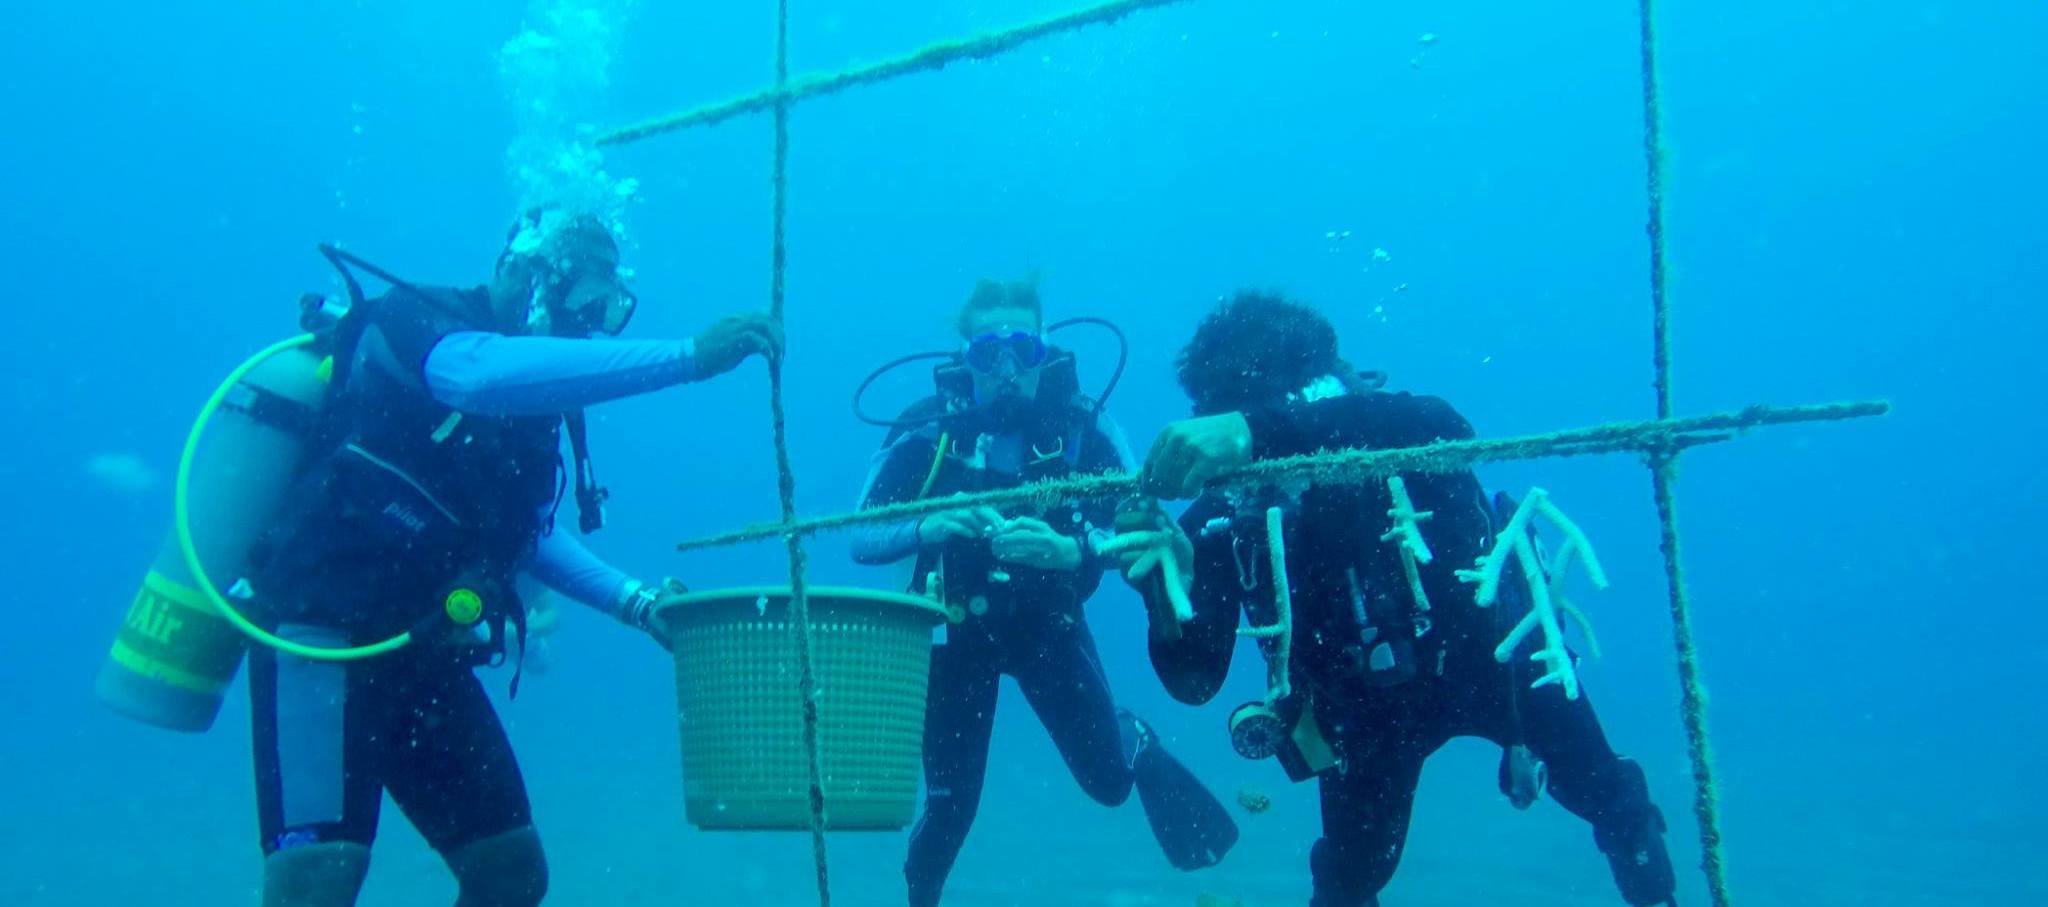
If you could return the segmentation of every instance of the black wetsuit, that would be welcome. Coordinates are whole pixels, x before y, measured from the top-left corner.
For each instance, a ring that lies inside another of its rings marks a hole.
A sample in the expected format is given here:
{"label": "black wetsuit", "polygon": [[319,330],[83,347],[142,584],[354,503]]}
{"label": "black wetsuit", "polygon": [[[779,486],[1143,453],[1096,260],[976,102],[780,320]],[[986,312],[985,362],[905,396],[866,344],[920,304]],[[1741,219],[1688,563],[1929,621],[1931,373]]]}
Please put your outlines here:
{"label": "black wetsuit", "polygon": [[513,751],[473,668],[502,651],[437,620],[446,594],[458,586],[482,593],[486,624],[521,616],[511,582],[561,497],[563,474],[557,439],[562,417],[493,417],[459,413],[434,401],[425,389],[425,357],[444,336],[485,323],[488,303],[484,292],[423,288],[435,301],[398,289],[370,303],[368,326],[345,377],[333,429],[311,453],[287,514],[263,543],[252,580],[257,611],[286,639],[322,647],[365,644],[415,629],[415,642],[393,653],[351,662],[311,661],[258,647],[251,654],[251,691],[261,844],[266,854],[305,844],[341,841],[369,845],[374,839],[382,794],[388,792],[433,848],[443,853],[531,823],[529,802]]}
{"label": "black wetsuit", "polygon": [[[1314,906],[1372,905],[1400,861],[1420,772],[1426,758],[1455,736],[1480,736],[1505,747],[1525,745],[1548,766],[1551,793],[1562,806],[1591,823],[1631,903],[1660,904],[1670,895],[1670,868],[1661,843],[1662,820],[1648,797],[1642,770],[1612,751],[1586,697],[1568,701],[1557,685],[1528,689],[1538,676],[1526,658],[1539,642],[1533,638],[1504,665],[1494,659],[1493,650],[1521,615],[1518,574],[1503,582],[1504,599],[1489,610],[1476,607],[1473,587],[1455,577],[1490,547],[1499,519],[1472,472],[1403,476],[1415,509],[1434,513],[1420,528],[1435,558],[1418,569],[1431,609],[1416,609],[1396,543],[1384,540],[1392,499],[1387,485],[1311,486],[1296,500],[1274,490],[1228,496],[1212,492],[1196,501],[1180,520],[1195,546],[1194,618],[1174,640],[1155,633],[1150,645],[1153,664],[1172,695],[1190,703],[1205,703],[1218,691],[1230,663],[1241,613],[1262,626],[1275,620],[1264,512],[1278,504],[1286,515],[1283,529],[1295,628],[1291,661],[1296,705],[1307,702],[1338,762],[1319,773],[1324,833],[1311,852]],[[1441,399],[1392,393],[1356,392],[1335,398],[1248,411],[1256,456],[1261,459],[1338,448],[1390,448],[1472,437],[1470,425]]]}
{"label": "black wetsuit", "polygon": [[[1115,708],[1082,607],[1099,585],[1104,566],[1086,554],[1114,518],[1114,502],[1089,501],[1033,514],[1081,544],[1085,563],[1076,571],[1048,571],[995,561],[988,540],[955,540],[938,547],[917,548],[914,524],[874,530],[860,559],[880,563],[916,550],[913,590],[923,592],[941,576],[952,620],[933,650],[923,753],[926,789],[924,811],[912,834],[905,870],[912,905],[935,905],[974,819],[981,798],[1001,675],[1013,676],[1087,796],[1108,806],[1122,804],[1137,786],[1168,859],[1184,869],[1212,865],[1235,843],[1236,829],[1220,806],[1153,740],[1143,723]],[[1078,409],[1038,431],[1010,432],[998,423],[976,426],[969,420],[934,423],[910,432],[892,432],[869,478],[863,506],[1016,485],[1024,481],[1124,468],[1123,441],[1106,419]],[[914,406],[904,418],[936,414],[943,407],[936,398]],[[933,475],[941,439],[949,450]]]}

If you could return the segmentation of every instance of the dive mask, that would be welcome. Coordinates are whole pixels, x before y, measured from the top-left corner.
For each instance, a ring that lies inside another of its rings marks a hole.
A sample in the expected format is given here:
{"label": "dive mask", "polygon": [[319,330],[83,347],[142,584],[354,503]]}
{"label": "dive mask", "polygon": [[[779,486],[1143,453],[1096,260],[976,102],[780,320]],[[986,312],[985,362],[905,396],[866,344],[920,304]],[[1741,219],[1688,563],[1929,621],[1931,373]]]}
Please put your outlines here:
{"label": "dive mask", "polygon": [[1050,352],[1042,336],[1036,332],[1014,331],[1005,333],[988,333],[977,336],[969,342],[963,355],[963,360],[968,367],[982,374],[994,374],[1007,358],[1020,370],[1036,368],[1045,363]]}
{"label": "dive mask", "polygon": [[566,289],[559,291],[561,315],[585,334],[602,334],[612,337],[620,334],[631,319],[637,307],[637,298],[623,283],[615,272],[590,271],[578,274],[573,272],[565,277]]}
{"label": "dive mask", "polygon": [[566,335],[616,335],[623,330],[637,306],[636,296],[626,288],[617,243],[610,229],[598,217],[554,211],[534,211],[522,219],[508,239],[506,256],[519,258],[527,269],[532,289],[528,326],[552,325]]}

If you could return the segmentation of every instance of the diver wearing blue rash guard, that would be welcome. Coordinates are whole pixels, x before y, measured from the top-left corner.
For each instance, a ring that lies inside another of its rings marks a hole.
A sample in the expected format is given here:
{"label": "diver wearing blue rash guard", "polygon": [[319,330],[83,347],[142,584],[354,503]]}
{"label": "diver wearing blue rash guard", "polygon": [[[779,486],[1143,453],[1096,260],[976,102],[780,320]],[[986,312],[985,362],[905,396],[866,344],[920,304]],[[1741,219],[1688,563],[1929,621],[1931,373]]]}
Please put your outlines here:
{"label": "diver wearing blue rash guard", "polygon": [[[250,582],[251,612],[286,639],[317,646],[360,644],[411,629],[415,642],[392,653],[352,662],[314,661],[261,649],[250,655],[252,718],[266,907],[353,905],[366,874],[382,796],[387,792],[458,878],[458,905],[513,907],[540,903],[548,882],[545,862],[514,753],[473,667],[507,657],[506,635],[524,630],[524,611],[511,588],[522,571],[558,592],[660,638],[650,618],[673,591],[643,585],[603,562],[556,524],[556,513],[572,480],[587,532],[603,493],[590,473],[580,430],[582,407],[721,375],[753,355],[780,356],[781,330],[765,314],[725,318],[688,341],[591,339],[622,330],[635,302],[618,274],[618,252],[609,230],[596,218],[534,211],[516,227],[488,287],[466,290],[398,284],[344,319],[349,340],[337,357],[334,395],[286,511],[260,544]],[[477,593],[489,639],[440,615],[458,591]],[[573,478],[560,448],[565,423],[576,454]]]}
{"label": "diver wearing blue rash guard", "polygon": [[[854,559],[866,564],[913,563],[912,590],[944,596],[950,623],[932,653],[923,754],[926,792],[922,815],[912,833],[904,869],[912,907],[935,906],[979,808],[1001,676],[1012,676],[1086,795],[1106,805],[1121,805],[1135,789],[1162,851],[1172,865],[1188,871],[1216,864],[1235,844],[1239,831],[1218,799],[1169,753],[1144,722],[1115,705],[1082,609],[1103,575],[1094,547],[1115,519],[1113,501],[1075,501],[1041,511],[960,510],[860,531],[853,540]],[[862,494],[863,506],[1003,487],[1066,475],[1127,469],[1131,460],[1120,431],[1075,385],[1071,357],[1045,346],[1039,300],[1033,286],[983,281],[959,316],[967,350],[944,370],[962,380],[943,382],[939,394],[911,406],[878,454]]]}

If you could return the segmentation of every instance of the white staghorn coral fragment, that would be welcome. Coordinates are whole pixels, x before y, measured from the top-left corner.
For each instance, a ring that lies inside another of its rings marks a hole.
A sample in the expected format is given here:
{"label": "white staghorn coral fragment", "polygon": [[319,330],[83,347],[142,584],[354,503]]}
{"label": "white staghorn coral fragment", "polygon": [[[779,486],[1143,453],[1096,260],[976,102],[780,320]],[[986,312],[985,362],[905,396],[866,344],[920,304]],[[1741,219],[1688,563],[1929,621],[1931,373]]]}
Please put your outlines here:
{"label": "white staghorn coral fragment", "polygon": [[1288,580],[1283,533],[1283,511],[1276,506],[1268,509],[1266,515],[1268,545],[1272,582],[1274,589],[1275,622],[1269,625],[1240,628],[1238,634],[1243,637],[1274,640],[1267,653],[1269,681],[1267,703],[1272,703],[1291,695],[1291,679],[1292,613],[1290,584]]}
{"label": "white staghorn coral fragment", "polygon": [[1415,510],[1404,481],[1400,476],[1391,476],[1387,481],[1394,506],[1387,512],[1394,525],[1381,537],[1381,541],[1395,541],[1399,544],[1402,567],[1418,612],[1430,611],[1430,604],[1419,574],[1418,564],[1432,563],[1433,555],[1422,535],[1419,524],[1433,517],[1433,512]]}
{"label": "white staghorn coral fragment", "polygon": [[[1479,584],[1474,600],[1483,608],[1497,601],[1501,574],[1510,556],[1520,561],[1529,592],[1530,609],[1496,648],[1495,659],[1505,664],[1531,633],[1541,629],[1543,644],[1530,658],[1548,669],[1531,687],[1559,684],[1568,699],[1578,699],[1580,688],[1573,660],[1565,645],[1560,612],[1578,623],[1596,656],[1600,650],[1587,617],[1562,594],[1567,567],[1581,563],[1596,588],[1605,589],[1608,581],[1590,541],[1579,527],[1555,506],[1542,488],[1531,489],[1496,540],[1493,549],[1480,558],[1473,569],[1457,571],[1459,580]],[[1548,565],[1529,534],[1529,522],[1539,515],[1562,532],[1566,540]]]}

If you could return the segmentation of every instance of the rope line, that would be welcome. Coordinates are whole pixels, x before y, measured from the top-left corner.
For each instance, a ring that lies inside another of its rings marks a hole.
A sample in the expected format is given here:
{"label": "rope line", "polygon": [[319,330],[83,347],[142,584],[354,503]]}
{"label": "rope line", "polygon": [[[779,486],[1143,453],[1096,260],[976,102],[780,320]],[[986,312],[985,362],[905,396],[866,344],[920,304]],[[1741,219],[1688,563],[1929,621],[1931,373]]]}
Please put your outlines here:
{"label": "rope line", "polygon": [[[1694,785],[1694,810],[1701,847],[1701,866],[1713,907],[1729,907],[1730,903],[1711,738],[1707,718],[1707,696],[1694,635],[1690,601],[1684,575],[1681,540],[1676,508],[1677,448],[1652,451],[1649,460],[1660,527],[1660,550],[1664,561],[1681,698],[1680,705]],[[1665,149],[1661,105],[1655,0],[1640,0],[1639,10],[1643,104],[1650,295],[1652,310],[1653,387],[1657,417],[1668,420],[1674,412],[1672,379],[1671,315],[1665,229],[1664,188]]]}
{"label": "rope line", "polygon": [[[807,763],[812,849],[820,907],[830,907],[829,874],[825,835],[826,819],[820,747],[816,676],[807,584],[807,558],[801,534],[788,533],[786,542],[791,588],[790,618],[797,651],[799,696],[802,715],[802,733]],[[780,94],[774,105],[774,144],[772,178],[771,316],[780,324],[786,324],[786,228],[789,101]],[[781,358],[769,362],[771,410],[781,512],[785,526],[796,521],[795,479],[788,447],[786,417],[783,399],[784,373]],[[775,83],[779,92],[788,81],[788,0],[777,0]]]}
{"label": "rope line", "polygon": [[1662,135],[1660,87],[1657,68],[1654,0],[1641,0],[1640,10],[1646,188],[1650,294],[1653,316],[1653,384],[1657,418],[1668,420],[1673,414],[1670,368],[1671,352],[1663,193],[1663,173],[1665,150]]}
{"label": "rope line", "polygon": [[[1254,485],[1303,475],[1330,484],[1362,484],[1404,473],[1443,473],[1490,462],[1567,457],[1632,451],[1645,454],[1733,440],[1741,431],[1777,425],[1856,419],[1884,415],[1891,407],[1886,401],[1865,401],[1782,407],[1754,406],[1743,410],[1674,419],[1616,423],[1535,435],[1443,442],[1418,447],[1329,451],[1258,462],[1215,480],[1224,485]],[[909,519],[956,508],[976,506],[1003,507],[1029,503],[1048,504],[1082,498],[1126,496],[1139,493],[1138,477],[1123,473],[1104,473],[1041,482],[986,492],[917,500],[809,519],[756,524],[733,531],[678,543],[678,551],[692,551],[781,537],[787,534],[805,535]]]}
{"label": "rope line", "polygon": [[1730,904],[1719,814],[1719,794],[1714,772],[1713,750],[1706,717],[1707,697],[1699,663],[1684,576],[1675,500],[1675,457],[1667,454],[1652,454],[1653,487],[1661,530],[1660,551],[1663,555],[1674,631],[1674,642],[1681,693],[1680,707],[1694,784],[1694,810],[1699,832],[1703,870],[1713,907],[1726,907]]}
{"label": "rope line", "polygon": [[743,115],[779,108],[865,85],[882,82],[918,72],[937,70],[960,60],[990,58],[1030,42],[1091,26],[1111,23],[1136,12],[1182,3],[1188,0],[1118,0],[996,32],[935,43],[905,55],[874,64],[833,72],[803,76],[792,83],[780,79],[773,88],[691,109],[608,132],[594,140],[598,146],[624,145],[687,128],[709,126]]}

